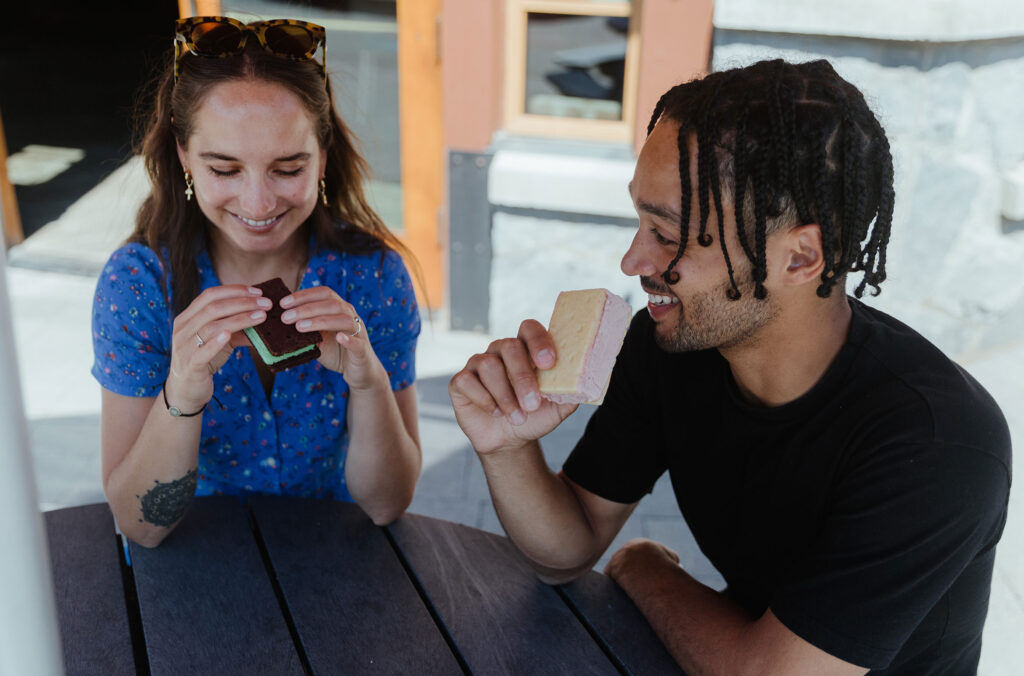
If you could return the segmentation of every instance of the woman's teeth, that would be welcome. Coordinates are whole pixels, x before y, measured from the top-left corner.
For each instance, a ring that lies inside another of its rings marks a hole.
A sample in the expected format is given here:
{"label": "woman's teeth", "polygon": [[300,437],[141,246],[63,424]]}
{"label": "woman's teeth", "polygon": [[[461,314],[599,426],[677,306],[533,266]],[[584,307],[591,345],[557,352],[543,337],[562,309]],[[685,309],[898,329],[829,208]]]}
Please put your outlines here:
{"label": "woman's teeth", "polygon": [[240,220],[251,226],[256,227],[263,227],[273,222],[278,217],[274,217],[264,220],[255,220],[239,216]]}
{"label": "woman's teeth", "polygon": [[654,294],[648,294],[649,304],[658,306],[661,305],[668,305],[675,304],[679,302],[678,298],[671,296],[665,296]]}

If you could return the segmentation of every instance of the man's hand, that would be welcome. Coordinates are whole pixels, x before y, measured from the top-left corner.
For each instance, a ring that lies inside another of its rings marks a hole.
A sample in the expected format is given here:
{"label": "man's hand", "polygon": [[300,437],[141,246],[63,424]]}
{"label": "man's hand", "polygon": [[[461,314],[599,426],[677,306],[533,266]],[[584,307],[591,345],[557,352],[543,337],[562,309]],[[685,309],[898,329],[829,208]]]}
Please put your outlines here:
{"label": "man's hand", "polygon": [[644,538],[637,538],[628,542],[612,556],[605,568],[604,573],[617,582],[620,586],[625,587],[630,575],[643,575],[647,572],[659,566],[678,566],[680,560],[677,553],[658,542]]}
{"label": "man's hand", "polygon": [[521,325],[517,338],[502,339],[491,343],[485,353],[472,356],[464,369],[453,376],[449,384],[449,393],[458,422],[478,453],[486,454],[501,450],[521,447],[549,433],[578,407],[574,404],[557,405],[541,398],[535,370],[554,367],[556,359],[554,344],[546,329],[536,320],[526,320]]}

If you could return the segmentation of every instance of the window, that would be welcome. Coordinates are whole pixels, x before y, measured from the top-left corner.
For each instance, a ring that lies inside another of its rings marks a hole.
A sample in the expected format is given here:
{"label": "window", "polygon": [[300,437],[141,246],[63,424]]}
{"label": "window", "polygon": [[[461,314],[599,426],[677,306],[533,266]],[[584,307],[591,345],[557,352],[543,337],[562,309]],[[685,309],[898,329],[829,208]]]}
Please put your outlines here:
{"label": "window", "polygon": [[627,0],[506,0],[505,107],[505,129],[521,134],[626,142],[631,142],[636,108],[639,38],[639,22],[631,20],[635,5]]}

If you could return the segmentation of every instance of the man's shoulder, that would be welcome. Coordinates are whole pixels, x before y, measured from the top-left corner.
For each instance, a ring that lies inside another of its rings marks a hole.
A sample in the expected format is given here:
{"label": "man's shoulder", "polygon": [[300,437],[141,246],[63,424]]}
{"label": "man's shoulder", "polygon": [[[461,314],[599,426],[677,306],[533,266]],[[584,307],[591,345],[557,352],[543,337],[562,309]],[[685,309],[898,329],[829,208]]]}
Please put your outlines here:
{"label": "man's shoulder", "polygon": [[865,397],[876,422],[886,424],[890,434],[913,434],[920,442],[972,447],[1009,461],[1009,432],[1005,418],[995,400],[972,375],[914,329],[882,311],[856,303],[854,307],[858,325],[850,340],[856,340],[858,353],[850,376],[858,383],[859,395]]}

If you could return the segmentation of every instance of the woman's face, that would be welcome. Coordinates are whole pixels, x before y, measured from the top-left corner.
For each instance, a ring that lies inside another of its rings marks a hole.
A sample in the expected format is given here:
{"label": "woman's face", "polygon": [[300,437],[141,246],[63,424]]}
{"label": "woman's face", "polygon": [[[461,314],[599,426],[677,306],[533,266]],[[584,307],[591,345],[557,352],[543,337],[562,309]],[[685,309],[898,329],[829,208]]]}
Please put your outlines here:
{"label": "woman's face", "polygon": [[178,146],[179,160],[194,178],[194,199],[212,226],[211,235],[218,250],[242,253],[273,253],[287,243],[311,214],[318,198],[318,185],[326,164],[326,155],[320,148],[315,135],[313,120],[297,96],[278,85],[256,80],[234,80],[214,86],[196,111],[187,149]]}

